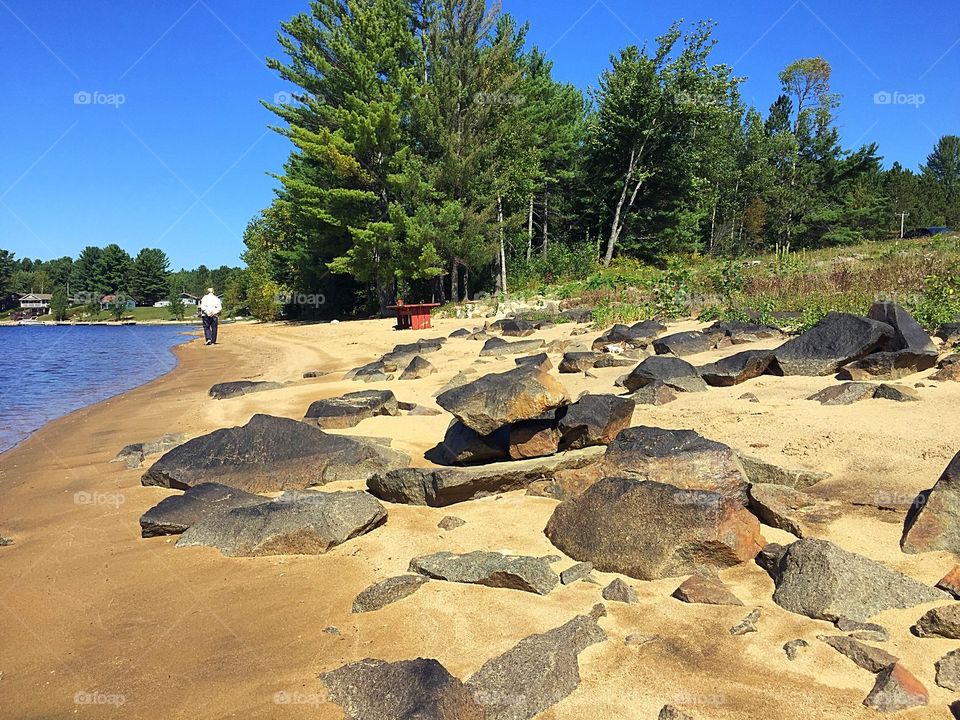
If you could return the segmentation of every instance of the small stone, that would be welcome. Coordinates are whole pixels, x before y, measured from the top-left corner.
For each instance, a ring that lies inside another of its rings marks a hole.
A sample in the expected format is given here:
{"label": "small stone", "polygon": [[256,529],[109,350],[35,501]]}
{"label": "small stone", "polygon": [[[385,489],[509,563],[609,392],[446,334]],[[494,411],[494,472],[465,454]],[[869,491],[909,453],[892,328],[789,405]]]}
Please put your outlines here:
{"label": "small stone", "polygon": [[545,561],[533,557],[505,555],[500,553],[477,551],[460,555],[447,552],[441,552],[414,558],[409,563],[409,570],[435,579],[464,583],[484,585],[489,587],[510,589],[546,595],[554,589],[560,580]]}
{"label": "small stone", "polygon": [[421,575],[403,575],[390,578],[374,584],[362,591],[356,598],[352,607],[352,613],[363,613],[378,610],[389,604],[396,602],[414,593],[429,580]]}
{"label": "small stone", "polygon": [[13,545],[14,541],[10,539],[0,536],[0,547],[5,546]]}
{"label": "small stone", "polygon": [[466,524],[466,521],[456,516],[444,516],[438,524],[438,528],[445,530],[453,530]]}
{"label": "small stone", "polygon": [[630,634],[625,637],[624,645],[631,646],[641,646],[654,641],[660,640],[660,636],[656,635]]}
{"label": "small stone", "polygon": [[792,661],[796,658],[799,652],[800,648],[804,648],[809,646],[809,644],[806,640],[800,639],[795,639],[784,644],[783,648],[788,659]]}
{"label": "small stone", "polygon": [[323,632],[330,635],[338,636],[342,635],[341,631],[335,626],[329,626],[324,628]]}
{"label": "small stone", "polygon": [[602,592],[602,597],[607,600],[621,602],[631,604],[638,602],[638,598],[635,590],[620,578],[615,578]]}
{"label": "small stone", "polygon": [[881,712],[895,712],[913,707],[928,705],[928,692],[916,677],[899,663],[895,663],[882,670],[878,675],[874,687],[864,701],[864,705]]}
{"label": "small stone", "polygon": [[658,716],[658,720],[693,720],[693,717],[671,705],[666,705],[661,708]]}
{"label": "small stone", "polygon": [[880,399],[885,399],[900,402],[905,402],[916,401],[920,399],[919,395],[914,389],[901,385],[897,385],[881,384],[876,390],[873,398]]}
{"label": "small stone", "polygon": [[752,611],[738,624],[730,628],[730,634],[736,636],[742,635],[753,632],[757,632],[756,624],[761,614],[761,610],[757,608]]}
{"label": "small stone", "polygon": [[807,400],[815,400],[826,406],[848,405],[861,400],[873,397],[877,388],[875,384],[860,382],[849,382],[839,385],[830,386],[808,397]]}
{"label": "small stone", "polygon": [[693,575],[682,583],[671,596],[686,603],[743,606],[742,601],[733,594],[719,579],[697,575]]}
{"label": "small stone", "polygon": [[328,371],[322,370],[315,370],[313,371],[308,371],[302,374],[304,379],[309,379],[322,377],[328,374]]}
{"label": "small stone", "polygon": [[562,585],[568,585],[584,578],[592,572],[593,568],[593,564],[589,562],[579,562],[568,568],[560,573],[560,581]]}
{"label": "small stone", "polygon": [[738,397],[739,400],[741,400],[753,403],[759,403],[760,401],[754,393],[748,392]]}
{"label": "small stone", "polygon": [[[889,638],[889,633],[884,627],[875,623],[862,622],[843,617],[835,620],[835,626],[840,630],[844,632],[852,633],[852,637],[869,640],[873,638],[878,642],[886,642]],[[859,632],[863,637],[858,636]]]}
{"label": "small stone", "polygon": [[898,658],[884,650],[867,645],[851,637],[818,635],[817,638],[829,645],[852,661],[860,667],[871,672],[876,673],[897,662]]}
{"label": "small stone", "polygon": [[661,382],[653,382],[636,390],[628,396],[637,404],[646,405],[660,406],[676,400],[677,396],[673,389]]}
{"label": "small stone", "polygon": [[960,691],[960,649],[948,653],[935,663],[936,675],[935,681],[937,685],[954,691]]}
{"label": "small stone", "polygon": [[935,586],[949,593],[956,599],[960,599],[960,565],[955,565]]}
{"label": "small stone", "polygon": [[915,635],[919,637],[937,637],[953,639],[960,639],[960,603],[955,603],[950,605],[933,608],[924,614],[912,629]]}

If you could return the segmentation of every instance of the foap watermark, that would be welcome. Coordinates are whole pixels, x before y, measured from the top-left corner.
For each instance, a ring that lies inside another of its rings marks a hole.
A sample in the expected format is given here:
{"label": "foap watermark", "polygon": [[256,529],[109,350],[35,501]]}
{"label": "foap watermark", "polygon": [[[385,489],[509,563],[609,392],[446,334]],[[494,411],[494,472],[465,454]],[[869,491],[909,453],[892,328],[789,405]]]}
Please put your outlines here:
{"label": "foap watermark", "polygon": [[126,102],[126,96],[122,93],[109,93],[98,91],[91,91],[82,90],[74,93],[73,99],[74,105],[102,105],[111,106],[118,108]]}
{"label": "foap watermark", "polygon": [[499,105],[518,106],[524,103],[525,99],[522,95],[513,93],[493,92],[483,92],[475,94],[474,98],[476,102],[482,105]]}
{"label": "foap watermark", "polygon": [[80,705],[111,705],[115,707],[121,707],[126,701],[125,695],[119,693],[112,693],[100,691],[89,691],[81,690],[76,692],[73,699],[75,704]]}
{"label": "foap watermark", "polygon": [[308,705],[319,706],[324,702],[324,698],[318,693],[307,693],[299,691],[279,691],[272,694],[274,705]]}
{"label": "foap watermark", "polygon": [[274,105],[283,105],[292,103],[294,99],[293,94],[288,91],[279,91],[274,93],[273,100]]}
{"label": "foap watermark", "polygon": [[725,104],[726,98],[723,94],[706,92],[696,93],[682,91],[677,94],[678,102],[683,105],[702,106],[720,106]]}
{"label": "foap watermark", "polygon": [[919,508],[923,507],[927,501],[927,497],[923,494],[893,491],[886,491],[882,490],[875,493],[873,499],[873,505],[882,508],[887,508],[897,510],[905,509],[914,507]]}
{"label": "foap watermark", "polygon": [[926,102],[926,98],[924,94],[920,93],[908,93],[897,91],[890,91],[882,90],[874,93],[873,98],[874,104],[879,105],[903,105],[912,106],[917,109]]}
{"label": "foap watermark", "polygon": [[726,704],[726,699],[724,695],[720,694],[704,694],[696,693],[683,692],[675,694],[670,704],[679,705],[695,705],[719,707]]}
{"label": "foap watermark", "polygon": [[110,492],[95,492],[82,491],[74,493],[74,503],[78,505],[103,505],[118,508],[125,503],[125,497],[122,493]]}
{"label": "foap watermark", "polygon": [[326,300],[325,295],[321,293],[290,292],[288,293],[280,293],[275,296],[275,300],[278,304],[285,305],[292,305],[304,307],[319,307],[325,304]]}

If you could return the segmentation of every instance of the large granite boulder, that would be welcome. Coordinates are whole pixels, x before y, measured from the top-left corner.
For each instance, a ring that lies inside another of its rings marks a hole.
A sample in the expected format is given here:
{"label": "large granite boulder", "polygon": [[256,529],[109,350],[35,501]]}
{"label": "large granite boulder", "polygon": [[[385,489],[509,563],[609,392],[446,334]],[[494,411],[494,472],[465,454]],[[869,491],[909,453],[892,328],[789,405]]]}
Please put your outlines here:
{"label": "large granite boulder", "polygon": [[860,359],[879,349],[894,337],[894,329],[886,323],[850,314],[831,312],[812,328],[799,336],[788,341],[776,349],[774,371],[785,375],[821,376],[836,373],[843,365]]}
{"label": "large granite boulder", "polygon": [[223,429],[192,439],[161,456],[141,478],[142,484],[184,489],[207,482],[216,482],[253,493],[305,488],[337,480],[364,480],[374,473],[409,466],[409,457],[381,444],[326,433],[305,423],[291,419],[257,414],[245,426]]}
{"label": "large granite boulder", "polygon": [[480,356],[500,356],[532,353],[543,347],[545,343],[542,339],[527,339],[510,342],[498,337],[491,337],[485,343],[480,352]]}
{"label": "large granite boulder", "polygon": [[313,555],[325,553],[333,547],[365,533],[386,522],[387,514],[381,503],[368,494],[356,491],[344,492],[287,491],[277,499],[256,505],[236,508],[225,513],[209,516],[183,532],[176,547],[206,546],[218,548],[225,556],[261,556],[294,554]]}
{"label": "large granite boulder", "polygon": [[878,562],[864,556],[849,552],[825,540],[809,538],[796,541],[785,548],[777,559],[772,562],[772,576],[777,587],[772,599],[786,610],[810,617],[834,622],[841,618],[864,622],[884,610],[895,608],[905,609],[924,603],[948,597],[945,593],[889,568]]}
{"label": "large granite boulder", "polygon": [[357,595],[352,606],[352,613],[363,613],[375,611],[409,596],[418,590],[429,580],[421,575],[412,575],[408,574],[389,578],[370,586]]}
{"label": "large granite boulder", "polygon": [[257,392],[282,388],[283,385],[275,382],[253,381],[243,380],[245,381],[234,381],[215,384],[209,389],[209,396],[214,399],[220,400],[227,399]]}
{"label": "large granite boulder", "polygon": [[873,376],[883,379],[894,379],[931,368],[937,363],[938,351],[931,338],[908,312],[896,303],[889,301],[880,301],[873,305],[868,314],[868,318],[888,324],[894,329],[894,337],[882,348],[884,352],[869,356],[862,362],[867,363],[860,368]]}
{"label": "large granite boulder", "polygon": [[561,450],[608,444],[630,425],[636,404],[632,398],[608,394],[588,395],[558,411],[558,425],[561,436],[559,446]]}
{"label": "large granite boulder", "polygon": [[526,337],[534,334],[536,328],[533,323],[522,319],[509,319],[503,321],[500,325],[500,331],[503,336],[514,337]]}
{"label": "large granite boulder", "polygon": [[303,418],[305,422],[315,423],[320,427],[326,429],[340,429],[353,427],[363,420],[372,417],[381,415],[394,416],[399,415],[398,401],[391,390],[370,390],[348,393],[342,396],[315,401],[310,405]]}
{"label": "large granite boulder", "polygon": [[585,372],[591,369],[604,357],[603,353],[587,351],[589,352],[568,352],[564,354],[558,369],[559,372],[565,374]]}
{"label": "large granite boulder", "polygon": [[436,372],[435,367],[427,360],[420,355],[416,355],[410,361],[400,376],[399,380],[406,380],[421,379],[430,376]]}
{"label": "large granite boulder", "polygon": [[510,425],[504,426],[487,435],[481,435],[455,418],[450,424],[442,441],[424,454],[427,459],[439,465],[460,465],[489,463],[509,459]]}
{"label": "large granite boulder", "polygon": [[698,331],[684,331],[661,337],[653,341],[653,346],[657,355],[671,354],[677,356],[682,356],[706,352],[714,347],[714,342],[710,336]]}
{"label": "large granite boulder", "polygon": [[916,553],[940,550],[960,553],[960,452],[950,462],[933,487],[920,493],[913,502],[907,514],[900,545],[902,550],[907,553]]}
{"label": "large granite boulder", "polygon": [[146,512],[140,517],[141,537],[150,537],[181,534],[194,525],[212,516],[224,514],[235,508],[261,504],[270,500],[262,496],[248,493],[237,489],[216,483],[205,483],[187,489],[184,493],[168,497]]}
{"label": "large granite boulder", "polygon": [[[391,662],[374,659],[364,659],[321,674],[320,678],[327,690],[330,700],[342,708],[344,720],[488,720],[486,713],[475,697],[475,692],[449,673],[437,660],[418,658],[414,660]],[[286,694],[282,693],[277,696],[282,702]]]}
{"label": "large granite boulder", "polygon": [[465,554],[441,552],[414,558],[410,561],[409,570],[430,578],[454,582],[482,585],[495,588],[513,589],[543,595],[550,593],[559,584],[559,579],[545,559],[526,556],[505,555],[501,553],[477,551]]}
{"label": "large granite boulder", "polygon": [[552,376],[535,365],[523,365],[505,372],[486,375],[474,381],[440,394],[436,400],[439,405],[481,435],[487,435],[508,424],[521,420],[536,418],[546,411],[568,404],[570,400],[563,386]]}
{"label": "large granite boulder", "polygon": [[676,390],[684,392],[698,392],[707,390],[707,385],[693,365],[679,358],[674,357],[652,356],[642,361],[624,380],[623,385],[628,391],[633,392],[653,383],[660,383]]}
{"label": "large granite boulder", "polygon": [[526,720],[533,718],[570,695],[580,684],[578,656],[587,647],[606,640],[606,635],[592,615],[580,615],[561,626],[547,632],[527,637],[505,653],[486,662],[466,683],[474,690],[474,695],[485,708],[488,720]]}
{"label": "large granite boulder", "polygon": [[544,531],[554,545],[574,559],[591,562],[599,571],[619,573],[644,580],[709,572],[753,559],[764,545],[757,519],[736,502],[715,493],[699,490],[685,490],[663,483],[622,478],[604,478],[578,496],[562,501],[556,508]]}
{"label": "large granite boulder", "polygon": [[577,471],[596,462],[603,452],[603,448],[593,447],[580,450],[572,450],[552,457],[527,459],[462,468],[405,468],[372,475],[367,482],[368,490],[377,497],[389,502],[440,507],[504,492],[523,489],[532,483],[552,480],[555,474],[565,471]]}
{"label": "large granite boulder", "polygon": [[774,351],[748,350],[724,358],[716,362],[698,367],[698,373],[708,385],[718,387],[733,386],[757,377],[766,373],[774,359]]}
{"label": "large granite boulder", "polygon": [[724,496],[742,505],[746,505],[748,481],[736,453],[727,445],[704,438],[692,430],[669,430],[653,427],[637,426],[621,431],[608,446],[602,462],[602,469],[607,476],[615,476],[666,483],[681,489],[708,490]]}

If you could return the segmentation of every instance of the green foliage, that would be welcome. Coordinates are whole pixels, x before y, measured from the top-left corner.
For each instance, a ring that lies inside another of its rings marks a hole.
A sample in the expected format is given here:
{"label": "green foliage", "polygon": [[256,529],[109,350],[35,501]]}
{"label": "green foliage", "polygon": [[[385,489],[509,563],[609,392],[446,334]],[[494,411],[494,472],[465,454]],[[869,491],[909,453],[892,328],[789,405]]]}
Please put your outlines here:
{"label": "green foliage", "polygon": [[910,310],[917,322],[929,332],[934,332],[941,324],[956,321],[960,313],[960,268],[956,266],[948,273],[943,275],[932,275],[925,278],[923,293],[908,303]]}
{"label": "green foliage", "polygon": [[170,314],[175,320],[182,321],[186,314],[186,306],[181,295],[181,291],[172,287],[170,290],[167,298],[169,303],[168,309]]}
{"label": "green foliage", "polygon": [[675,265],[663,273],[658,279],[649,281],[646,286],[652,295],[652,308],[654,317],[674,318],[689,314],[690,310],[690,290],[689,286],[690,274],[688,270],[682,267]]}
{"label": "green foliage", "polygon": [[154,248],[143,248],[133,261],[129,274],[128,285],[132,296],[140,305],[152,305],[166,296],[169,288],[169,260],[162,250]]}
{"label": "green foliage", "polygon": [[59,288],[53,292],[50,302],[50,312],[55,321],[63,321],[67,319],[69,307],[69,302],[65,289]]}
{"label": "green foliage", "polygon": [[110,314],[116,321],[120,321],[128,310],[127,305],[131,298],[126,294],[121,292],[117,292],[109,303],[108,308]]}

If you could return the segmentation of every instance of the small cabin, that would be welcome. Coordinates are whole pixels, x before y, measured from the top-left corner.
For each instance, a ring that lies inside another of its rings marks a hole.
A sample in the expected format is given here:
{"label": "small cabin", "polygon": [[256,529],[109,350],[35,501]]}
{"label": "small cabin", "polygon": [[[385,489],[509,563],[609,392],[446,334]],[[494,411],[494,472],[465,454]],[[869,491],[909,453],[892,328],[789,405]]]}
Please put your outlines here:
{"label": "small cabin", "polygon": [[[110,310],[117,296],[111,294],[102,296],[100,300],[100,306],[101,310]],[[130,310],[134,309],[136,305],[135,301],[131,298],[128,297],[125,304],[125,309]]]}
{"label": "small cabin", "polygon": [[30,293],[19,297],[19,303],[20,309],[35,315],[46,314],[50,311],[51,294]]}

